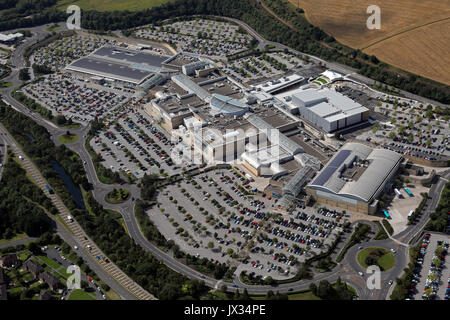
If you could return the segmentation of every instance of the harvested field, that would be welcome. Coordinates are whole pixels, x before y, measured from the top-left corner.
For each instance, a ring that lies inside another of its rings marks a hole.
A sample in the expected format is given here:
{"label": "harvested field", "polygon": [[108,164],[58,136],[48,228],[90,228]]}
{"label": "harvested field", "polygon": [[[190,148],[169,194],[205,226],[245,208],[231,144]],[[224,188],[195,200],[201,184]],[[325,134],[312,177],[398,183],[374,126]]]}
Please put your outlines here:
{"label": "harvested field", "polygon": [[445,84],[450,85],[450,19],[442,22],[437,23],[398,35],[368,48],[363,51],[368,54],[375,55],[382,60],[397,67]]}
{"label": "harvested field", "polygon": [[[450,71],[448,53],[450,49],[449,35],[450,31],[450,1],[424,0],[420,1],[412,0],[318,0],[300,0],[300,5],[305,11],[307,19],[314,25],[319,27],[342,43],[353,48],[360,49],[369,54],[373,54],[383,61],[405,70],[450,85],[449,75]],[[370,30],[365,26],[369,15],[365,12],[370,5],[378,5],[381,9],[381,30]],[[289,0],[293,4],[297,6],[298,0]]]}

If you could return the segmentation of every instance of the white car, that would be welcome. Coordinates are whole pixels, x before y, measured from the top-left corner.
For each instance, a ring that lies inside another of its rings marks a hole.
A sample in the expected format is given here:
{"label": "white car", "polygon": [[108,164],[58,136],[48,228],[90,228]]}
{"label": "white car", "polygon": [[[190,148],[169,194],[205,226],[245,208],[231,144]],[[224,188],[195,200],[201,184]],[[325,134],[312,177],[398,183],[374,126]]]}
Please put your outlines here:
{"label": "white car", "polygon": [[396,253],[396,251],[395,250],[391,248],[390,250],[392,253]]}
{"label": "white car", "polygon": [[79,248],[76,246],[74,246],[74,249],[77,250]]}
{"label": "white car", "polygon": [[362,276],[363,276],[363,273],[362,272],[358,272],[359,275]]}

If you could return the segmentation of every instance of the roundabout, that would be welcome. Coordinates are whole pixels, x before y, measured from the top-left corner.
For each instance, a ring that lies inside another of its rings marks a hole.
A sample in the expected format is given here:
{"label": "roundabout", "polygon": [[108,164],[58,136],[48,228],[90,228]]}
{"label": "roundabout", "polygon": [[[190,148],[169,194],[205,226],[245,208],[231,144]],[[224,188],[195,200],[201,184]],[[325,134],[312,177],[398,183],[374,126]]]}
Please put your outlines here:
{"label": "roundabout", "polygon": [[78,135],[71,133],[68,130],[66,133],[58,137],[58,141],[61,143],[66,144],[76,142],[78,139],[79,138]]}
{"label": "roundabout", "polygon": [[379,247],[371,247],[360,250],[357,255],[357,260],[360,266],[366,269],[371,265],[376,265],[380,267],[381,271],[386,271],[392,268],[395,264],[395,258],[392,252],[391,252],[386,249]]}
{"label": "roundabout", "polygon": [[114,189],[108,193],[105,197],[105,201],[110,204],[117,204],[125,202],[130,198],[130,193],[128,190],[124,189]]}

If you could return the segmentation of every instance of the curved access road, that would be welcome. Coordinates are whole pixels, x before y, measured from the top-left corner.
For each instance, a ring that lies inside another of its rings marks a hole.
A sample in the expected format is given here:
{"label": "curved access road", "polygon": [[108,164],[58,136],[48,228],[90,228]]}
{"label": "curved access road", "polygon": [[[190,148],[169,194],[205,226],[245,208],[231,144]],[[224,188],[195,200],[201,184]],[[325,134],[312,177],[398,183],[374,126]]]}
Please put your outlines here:
{"label": "curved access road", "polygon": [[[362,269],[356,261],[357,245],[351,248],[342,262],[331,271],[315,275],[313,279],[304,280],[272,286],[255,286],[243,284],[236,276],[233,283],[219,282],[234,291],[237,285],[239,289],[246,288],[250,294],[265,294],[268,290],[284,292],[306,290],[310,284],[321,280],[336,281],[338,277],[353,286],[356,290],[360,299],[385,299],[389,288],[384,284],[389,280],[394,279],[400,275],[407,262],[407,247],[400,245],[398,241],[410,240],[425,222],[408,229],[405,233],[398,235],[399,238],[377,241],[366,242],[362,247],[373,246],[381,246],[385,248],[396,248],[396,255],[397,263],[392,269],[382,275],[383,288],[377,293],[372,290],[368,290],[364,278],[357,274]],[[89,127],[82,127],[72,131],[80,136],[79,141],[66,145],[78,154],[83,161],[88,180],[93,185],[93,194],[97,201],[105,208],[118,211],[122,214],[128,234],[133,238],[135,242],[158,259],[174,270],[191,278],[201,281],[213,288],[219,284],[217,280],[203,275],[177,260],[169,253],[164,252],[145,238],[140,229],[134,213],[134,203],[131,199],[124,203],[117,205],[111,205],[104,200],[105,195],[114,188],[125,188],[130,191],[132,198],[139,198],[139,190],[136,185],[109,185],[101,183],[98,178],[91,158],[84,145]],[[64,133],[66,129],[60,128],[36,114],[30,111],[11,97],[12,88],[8,88],[0,91],[4,96],[4,100],[17,110],[25,114],[46,128],[52,135],[53,140],[58,144],[57,137]],[[421,221],[426,221],[426,215],[433,211],[439,199],[439,195],[444,185],[440,180],[434,187],[434,195],[427,207],[427,214],[423,216]],[[239,24],[248,30],[250,27],[240,22]],[[18,57],[14,54],[14,58],[18,63],[22,56]],[[232,19],[236,22],[239,20]]]}

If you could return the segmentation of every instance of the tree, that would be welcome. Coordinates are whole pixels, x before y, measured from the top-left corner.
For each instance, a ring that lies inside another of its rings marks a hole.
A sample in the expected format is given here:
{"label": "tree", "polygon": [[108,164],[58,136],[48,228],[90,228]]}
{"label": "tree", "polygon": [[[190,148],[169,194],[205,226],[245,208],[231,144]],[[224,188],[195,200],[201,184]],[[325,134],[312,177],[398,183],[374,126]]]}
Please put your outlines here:
{"label": "tree", "polygon": [[271,276],[267,276],[264,281],[264,282],[266,285],[270,285],[274,284],[275,281],[274,280]]}
{"label": "tree", "polygon": [[372,131],[375,135],[376,133],[379,129],[377,124],[376,126],[377,123],[376,122],[372,129]]}
{"label": "tree", "polygon": [[317,286],[313,283],[311,283],[309,287],[309,288],[314,295],[317,295]]}
{"label": "tree", "polygon": [[30,76],[27,68],[22,68],[21,70],[20,68],[19,75],[19,79],[23,81],[27,81],[30,80]]}
{"label": "tree", "polygon": [[28,247],[28,248],[34,255],[38,255],[42,253],[42,251],[40,247],[34,242],[31,242]]}
{"label": "tree", "polygon": [[56,121],[57,125],[59,125],[60,126],[65,124],[66,123],[66,119],[63,115],[59,115],[56,117]]}
{"label": "tree", "polygon": [[335,298],[335,291],[331,284],[326,280],[323,280],[319,282],[319,285],[317,289],[317,296],[321,298],[326,300],[330,300]]}
{"label": "tree", "polygon": [[268,290],[270,291],[267,291],[265,298],[267,300],[269,300],[273,299],[274,294],[272,290]]}
{"label": "tree", "polygon": [[245,288],[241,297],[241,300],[251,300],[251,299],[246,288]]}

